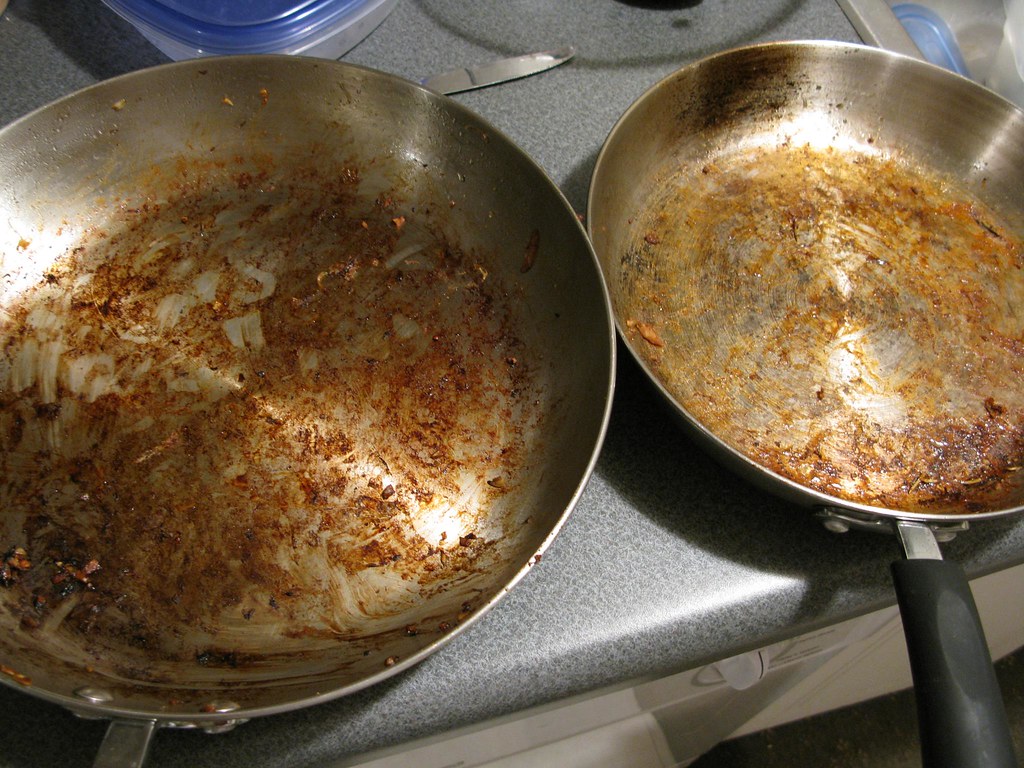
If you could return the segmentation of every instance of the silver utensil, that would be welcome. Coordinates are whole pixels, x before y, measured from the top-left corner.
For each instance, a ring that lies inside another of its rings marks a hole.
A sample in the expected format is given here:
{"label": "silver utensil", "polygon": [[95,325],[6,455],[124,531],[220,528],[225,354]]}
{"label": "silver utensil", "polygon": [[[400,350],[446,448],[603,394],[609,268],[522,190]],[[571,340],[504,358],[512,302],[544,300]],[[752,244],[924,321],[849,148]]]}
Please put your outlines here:
{"label": "silver utensil", "polygon": [[574,56],[576,49],[572,46],[567,46],[555,50],[532,53],[510,58],[502,59],[471,67],[461,68],[422,79],[421,84],[437,92],[444,94],[452,94],[514,80],[547,70],[566,62]]}

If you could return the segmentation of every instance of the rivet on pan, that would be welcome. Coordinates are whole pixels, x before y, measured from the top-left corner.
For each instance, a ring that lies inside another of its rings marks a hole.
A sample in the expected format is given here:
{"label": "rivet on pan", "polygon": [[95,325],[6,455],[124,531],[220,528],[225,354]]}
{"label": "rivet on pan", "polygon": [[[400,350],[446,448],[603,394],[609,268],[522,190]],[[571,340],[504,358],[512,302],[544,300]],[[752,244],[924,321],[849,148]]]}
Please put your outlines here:
{"label": "rivet on pan", "polygon": [[240,709],[240,705],[234,702],[222,701],[214,701],[203,705],[200,709],[204,713],[228,713]]}
{"label": "rivet on pan", "polygon": [[107,690],[91,687],[83,687],[75,690],[74,695],[91,703],[96,704],[108,703],[113,700],[113,695]]}
{"label": "rivet on pan", "polygon": [[850,527],[846,521],[834,518],[827,518],[822,521],[823,526],[829,531],[835,533],[845,533],[849,531]]}

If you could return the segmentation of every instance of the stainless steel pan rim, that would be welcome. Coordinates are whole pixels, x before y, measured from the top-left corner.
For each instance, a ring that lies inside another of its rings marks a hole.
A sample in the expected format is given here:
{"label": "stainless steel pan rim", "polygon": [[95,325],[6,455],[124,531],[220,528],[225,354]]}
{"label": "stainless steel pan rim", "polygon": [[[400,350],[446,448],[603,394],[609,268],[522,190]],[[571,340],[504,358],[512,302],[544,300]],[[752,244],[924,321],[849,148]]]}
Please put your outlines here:
{"label": "stainless steel pan rim", "polygon": [[[597,158],[588,197],[588,228],[612,296],[617,333],[668,406],[707,447],[746,478],[806,507],[848,510],[859,516],[916,522],[963,523],[1014,515],[1024,511],[1024,503],[972,513],[934,513],[904,510],[838,497],[794,481],[755,461],[714,433],[669,392],[639,350],[646,344],[627,331],[625,317],[615,305],[619,300],[615,251],[623,246],[617,229],[630,210],[639,209],[649,189],[647,178],[662,171],[661,162],[670,176],[675,160],[671,157],[673,142],[689,141],[666,115],[674,109],[682,113],[700,112],[702,98],[718,98],[718,90],[725,92],[724,101],[732,97],[732,91],[743,92],[746,81],[759,78],[762,65],[770,82],[772,68],[788,57],[795,60],[792,89],[810,91],[817,77],[829,78],[829,66],[836,63],[836,77],[848,77],[858,64],[870,65],[877,89],[886,90],[888,73],[898,71],[928,84],[930,95],[948,90],[967,102],[963,112],[976,122],[988,121],[981,136],[966,138],[973,153],[947,164],[966,177],[975,192],[985,189],[1006,163],[999,155],[1007,143],[1013,143],[1024,124],[1024,112],[1001,96],[960,75],[924,61],[869,46],[835,41],[797,40],[744,46],[716,53],[685,66],[651,86],[628,107],[610,131]],[[849,133],[890,133],[876,143],[883,147],[903,139],[886,114],[875,118],[873,127],[861,128],[859,122],[872,122],[859,114],[850,117]],[[784,131],[791,112],[801,116],[798,103],[775,106],[768,98],[755,99],[749,114],[765,113],[762,122],[773,126],[776,109],[786,117],[777,118],[778,131]],[[645,149],[633,153],[625,168],[619,160],[648,119],[659,120],[658,134],[680,131],[672,137],[639,140]],[[895,148],[908,154],[934,152],[938,158],[945,149],[937,143],[942,129],[933,127],[923,139],[911,138],[909,144]],[[707,131],[720,142],[741,141],[740,128],[728,127],[720,137],[714,124]],[[843,86],[829,81],[822,86],[838,100],[842,98]],[[691,92],[676,83],[689,82],[690,88],[711,91],[683,104]],[[635,193],[609,191],[609,186],[627,187],[635,176]],[[717,88],[704,83],[704,78],[726,78]],[[742,61],[733,83],[730,62]],[[693,129],[694,117],[680,118],[680,123]],[[714,139],[693,139],[694,146],[704,141],[714,147]],[[847,105],[837,104],[836,113]]]}
{"label": "stainless steel pan rim", "polygon": [[[271,105],[275,98],[308,89],[310,109],[316,110],[319,100],[335,98],[340,105],[364,104],[371,116],[388,112],[373,100],[378,88],[396,96],[420,120],[434,119],[442,128],[424,124],[405,136],[382,136],[382,150],[419,167],[447,140],[458,160],[481,200],[494,197],[507,183],[530,185],[548,205],[537,225],[541,230],[540,255],[528,278],[544,287],[549,310],[563,291],[575,303],[583,290],[587,310],[566,309],[574,324],[588,316],[585,334],[573,331],[574,342],[595,373],[581,398],[590,404],[588,409],[572,405],[568,395],[561,398],[551,445],[576,446],[571,479],[553,480],[560,470],[553,464],[542,476],[549,502],[558,497],[558,513],[538,511],[536,517],[548,521],[543,531],[534,529],[534,543],[501,584],[494,584],[473,611],[435,639],[364,678],[343,685],[327,679],[321,691],[271,705],[227,707],[222,711],[169,711],[105,702],[102,697],[69,696],[30,686],[26,688],[7,675],[0,676],[1,683],[87,715],[209,727],[231,720],[275,714],[336,699],[376,684],[418,663],[473,625],[534,567],[578,502],[594,468],[608,426],[614,386],[615,336],[610,300],[586,232],[564,196],[539,165],[484,119],[452,100],[394,76],[350,64],[287,56],[249,55],[171,63],[101,82],[32,112],[0,130],[0,145],[17,156],[8,156],[8,166],[18,167],[48,153],[49,147],[26,152],[9,145],[13,136],[52,144],[57,158],[75,141],[89,142],[89,138],[69,139],[82,119],[85,133],[107,142],[111,132],[126,136],[132,116],[145,103],[150,110],[167,109],[167,93],[146,90],[154,80],[164,85],[177,80],[213,83],[204,96],[217,99],[210,107],[233,117],[241,129],[254,107],[222,89],[219,78],[251,83],[245,98],[252,102],[261,83],[269,86]],[[519,235],[508,211],[493,210],[478,216],[479,226],[467,234],[476,239],[514,234],[514,242],[500,246],[516,254],[516,273],[528,245]],[[34,215],[45,221],[49,213],[37,205]],[[230,693],[216,689],[210,696],[218,701]],[[11,187],[0,181],[0,196],[11,194]],[[196,98],[196,84],[186,87],[188,98]],[[472,208],[472,193],[459,201]],[[194,113],[197,125],[204,115]],[[557,349],[548,357],[559,358]]]}

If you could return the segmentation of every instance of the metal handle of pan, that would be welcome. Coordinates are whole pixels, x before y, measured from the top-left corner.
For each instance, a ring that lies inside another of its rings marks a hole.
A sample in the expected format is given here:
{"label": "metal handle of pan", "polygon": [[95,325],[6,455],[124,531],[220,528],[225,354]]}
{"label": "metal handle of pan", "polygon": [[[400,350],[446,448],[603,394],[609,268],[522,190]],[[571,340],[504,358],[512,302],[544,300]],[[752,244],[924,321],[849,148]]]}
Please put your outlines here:
{"label": "metal handle of pan", "polygon": [[923,765],[927,768],[1016,768],[1018,764],[1001,695],[981,622],[966,576],[957,564],[943,560],[934,534],[926,524],[898,520],[895,526],[907,558],[892,564],[892,573],[906,638],[916,699]]}
{"label": "metal handle of pan", "polygon": [[110,723],[92,768],[142,768],[147,758],[151,741],[157,727],[156,720],[114,720]]}
{"label": "metal handle of pan", "polygon": [[895,16],[890,3],[885,0],[836,0],[863,41],[881,48],[920,59],[924,58],[920,50]]}

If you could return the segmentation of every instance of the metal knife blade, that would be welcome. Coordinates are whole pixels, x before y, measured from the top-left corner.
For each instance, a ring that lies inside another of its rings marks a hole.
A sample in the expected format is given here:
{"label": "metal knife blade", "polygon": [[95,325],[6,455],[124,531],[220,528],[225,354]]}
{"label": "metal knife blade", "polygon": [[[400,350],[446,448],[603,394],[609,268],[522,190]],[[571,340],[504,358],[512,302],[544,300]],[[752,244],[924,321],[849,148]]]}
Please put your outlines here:
{"label": "metal knife blade", "polygon": [[571,59],[575,53],[573,45],[554,50],[534,53],[495,61],[473,67],[461,68],[422,79],[421,84],[437,92],[444,94],[451,94],[488,86],[524,77],[553,68]]}

